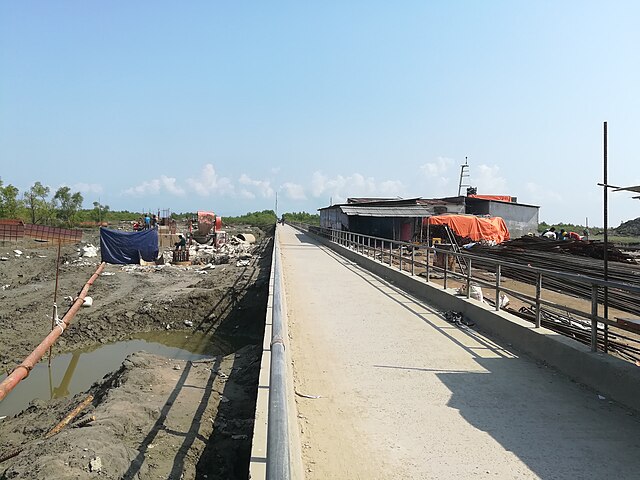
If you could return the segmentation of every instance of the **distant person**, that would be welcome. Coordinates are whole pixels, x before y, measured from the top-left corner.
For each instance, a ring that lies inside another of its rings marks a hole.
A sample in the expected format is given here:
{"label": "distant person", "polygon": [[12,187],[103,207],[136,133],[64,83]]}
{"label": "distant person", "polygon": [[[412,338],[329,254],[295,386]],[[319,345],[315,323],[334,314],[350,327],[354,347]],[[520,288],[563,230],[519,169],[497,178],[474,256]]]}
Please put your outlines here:
{"label": "distant person", "polygon": [[556,234],[555,227],[551,227],[543,232],[541,235],[541,237],[549,239],[556,239]]}
{"label": "distant person", "polygon": [[568,239],[578,241],[582,240],[582,237],[577,233],[572,231],[568,233]]}
{"label": "distant person", "polygon": [[157,226],[157,217],[154,213],[151,218],[150,224],[151,222],[151,228],[156,228]]}
{"label": "distant person", "polygon": [[556,235],[556,240],[564,240],[568,239],[566,237],[567,234],[565,230],[563,229],[561,229]]}
{"label": "distant person", "polygon": [[144,222],[145,226],[144,225],[145,230],[151,229],[150,228],[151,219],[149,215],[150,214],[146,214],[144,218]]}
{"label": "distant person", "polygon": [[285,223],[285,216],[284,213],[281,217],[281,220],[280,222],[283,226]]}
{"label": "distant person", "polygon": [[582,240],[587,241],[589,240],[589,231],[586,227],[583,231],[583,235]]}
{"label": "distant person", "polygon": [[182,234],[179,234],[179,241],[175,243],[174,244],[174,250],[176,251],[181,250],[185,250],[186,248],[186,240]]}

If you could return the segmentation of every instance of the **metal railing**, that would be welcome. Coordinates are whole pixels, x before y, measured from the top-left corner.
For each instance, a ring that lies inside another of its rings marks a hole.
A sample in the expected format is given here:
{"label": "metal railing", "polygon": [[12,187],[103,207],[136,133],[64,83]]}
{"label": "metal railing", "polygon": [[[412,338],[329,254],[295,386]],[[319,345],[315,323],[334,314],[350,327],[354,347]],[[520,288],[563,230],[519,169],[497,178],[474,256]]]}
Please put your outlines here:
{"label": "metal railing", "polygon": [[281,265],[277,229],[274,241],[273,266],[274,271],[271,350],[269,400],[267,434],[266,476],[267,480],[289,480],[291,473],[289,443],[288,410],[287,405],[287,385],[286,378],[287,370],[284,337],[281,289]]}
{"label": "metal railing", "polygon": [[[533,306],[535,310],[535,328],[541,328],[542,310],[544,305],[591,321],[590,346],[592,351],[598,351],[598,333],[601,326],[614,326],[619,329],[638,333],[624,325],[599,315],[599,306],[605,288],[628,292],[632,294],[640,294],[640,286],[624,283],[604,280],[592,277],[544,269],[511,262],[493,259],[462,252],[455,252],[441,248],[425,246],[352,232],[326,228],[293,222],[288,222],[297,228],[318,235],[363,255],[373,258],[390,267],[416,275],[416,268],[422,268],[428,283],[435,273],[442,273],[443,289],[447,289],[451,278],[458,279],[466,288],[466,297],[470,298],[472,284],[488,287],[495,290],[495,298],[492,302],[496,311],[501,310],[501,294],[506,293]],[[589,288],[591,308],[587,311],[553,302],[542,298],[544,278],[574,281]],[[535,296],[502,285],[503,269],[514,271],[526,272],[528,276],[535,275]],[[459,264],[466,262],[465,271],[457,272],[448,266],[454,257]],[[488,280],[478,275],[488,272],[495,274],[495,281]],[[425,252],[424,260],[416,259],[416,249]],[[435,266],[432,257],[439,260]],[[638,339],[628,339],[637,343]],[[606,340],[603,350],[606,351]]]}

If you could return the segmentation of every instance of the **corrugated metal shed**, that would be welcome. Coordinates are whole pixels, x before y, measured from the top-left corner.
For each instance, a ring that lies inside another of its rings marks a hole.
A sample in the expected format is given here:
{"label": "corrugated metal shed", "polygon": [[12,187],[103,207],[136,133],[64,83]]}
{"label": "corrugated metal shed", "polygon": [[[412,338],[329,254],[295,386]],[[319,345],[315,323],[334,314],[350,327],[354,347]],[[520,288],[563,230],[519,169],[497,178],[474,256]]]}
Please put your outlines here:
{"label": "corrugated metal shed", "polygon": [[433,211],[434,210],[422,205],[408,205],[386,206],[372,206],[364,204],[351,204],[347,205],[342,205],[339,207],[346,215],[378,217],[420,217],[433,215]]}

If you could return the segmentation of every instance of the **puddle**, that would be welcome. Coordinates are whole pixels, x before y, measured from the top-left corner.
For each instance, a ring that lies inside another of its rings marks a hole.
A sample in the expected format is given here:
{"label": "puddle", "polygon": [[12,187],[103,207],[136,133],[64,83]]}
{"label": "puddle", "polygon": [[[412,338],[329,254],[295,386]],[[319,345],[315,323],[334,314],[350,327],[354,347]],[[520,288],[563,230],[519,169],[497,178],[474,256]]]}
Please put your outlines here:
{"label": "puddle", "polygon": [[[28,378],[20,383],[0,404],[0,416],[11,416],[25,409],[31,401],[38,398],[45,400],[63,397],[87,390],[92,384],[118,368],[129,354],[142,350],[172,359],[189,360],[197,360],[217,355],[226,355],[238,349],[237,341],[219,336],[213,337],[201,334],[186,335],[185,332],[153,332],[135,335],[130,340],[107,344],[63,354],[55,355],[50,369],[46,358],[35,366]],[[7,376],[1,375],[0,382]]]}

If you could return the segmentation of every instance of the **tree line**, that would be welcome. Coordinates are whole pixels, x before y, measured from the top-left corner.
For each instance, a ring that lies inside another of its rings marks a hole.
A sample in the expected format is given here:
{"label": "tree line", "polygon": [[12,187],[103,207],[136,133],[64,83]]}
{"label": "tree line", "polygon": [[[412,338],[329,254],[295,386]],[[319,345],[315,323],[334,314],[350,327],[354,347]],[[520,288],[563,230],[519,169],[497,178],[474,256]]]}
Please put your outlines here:
{"label": "tree line", "polygon": [[[82,209],[84,198],[80,192],[73,192],[70,187],[62,186],[53,193],[49,187],[37,181],[26,191],[21,194],[18,188],[11,184],[5,185],[0,178],[0,218],[20,219],[28,223],[57,226],[72,227],[82,222],[103,222],[112,216],[108,205],[103,205],[94,200],[92,209]],[[127,217],[136,216],[131,214]]]}

